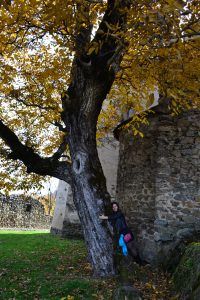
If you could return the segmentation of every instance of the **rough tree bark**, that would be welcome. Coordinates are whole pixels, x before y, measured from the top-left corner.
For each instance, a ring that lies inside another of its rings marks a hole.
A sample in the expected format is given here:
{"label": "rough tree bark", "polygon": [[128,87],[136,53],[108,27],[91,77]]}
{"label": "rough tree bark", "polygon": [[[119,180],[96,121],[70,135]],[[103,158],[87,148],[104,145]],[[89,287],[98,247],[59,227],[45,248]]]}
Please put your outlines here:
{"label": "rough tree bark", "polygon": [[[69,144],[72,161],[72,187],[75,204],[78,212],[83,229],[85,240],[87,244],[89,253],[93,266],[94,274],[98,276],[112,276],[115,272],[113,262],[113,246],[111,237],[105,223],[103,224],[99,217],[100,213],[108,212],[110,204],[110,197],[106,188],[106,183],[98,156],[96,142],[96,127],[98,116],[100,112],[102,103],[110,88],[113,77],[108,76],[104,79],[100,76],[93,73],[89,76],[85,76],[84,72],[77,62],[73,87],[71,87],[70,93],[68,101],[72,103],[81,103],[81,108],[77,111],[73,109],[67,117],[70,126],[69,139]],[[78,101],[79,97],[82,101]],[[98,99],[99,104],[96,105]]]}
{"label": "rough tree bark", "polygon": [[125,46],[123,38],[119,39],[116,31],[114,36],[110,30],[109,23],[113,29],[118,27],[121,35],[126,27],[126,13],[131,1],[115,1],[109,0],[107,10],[101,22],[93,41],[97,43],[101,41],[101,47],[97,54],[93,53],[89,56],[85,51],[85,46],[90,38],[91,28],[89,25],[87,30],[80,31],[76,46],[76,52],[72,69],[71,84],[66,94],[62,99],[63,107],[62,119],[69,131],[69,144],[72,161],[72,187],[75,204],[78,212],[83,229],[85,239],[92,262],[95,275],[100,276],[112,276],[115,272],[113,258],[113,244],[107,227],[100,221],[99,216],[102,213],[108,213],[110,208],[110,198],[107,191],[105,179],[97,153],[96,140],[96,127],[99,114],[101,110],[102,104],[110,90],[119,68]]}

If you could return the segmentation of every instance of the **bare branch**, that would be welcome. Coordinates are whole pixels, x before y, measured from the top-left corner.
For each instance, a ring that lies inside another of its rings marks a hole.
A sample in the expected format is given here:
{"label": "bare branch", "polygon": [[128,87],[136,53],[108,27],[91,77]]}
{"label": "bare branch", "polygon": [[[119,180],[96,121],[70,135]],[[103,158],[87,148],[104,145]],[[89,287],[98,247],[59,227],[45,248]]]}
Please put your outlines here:
{"label": "bare branch", "polygon": [[27,168],[27,173],[34,173],[45,176],[46,175],[52,176],[65,181],[71,184],[71,164],[67,162],[61,162],[57,160],[54,156],[50,157],[42,158],[39,154],[35,153],[33,149],[21,143],[20,141],[13,131],[0,120],[0,136],[8,147],[12,150],[8,155],[7,158],[15,160],[21,160]]}
{"label": "bare branch", "polygon": [[68,136],[66,133],[63,138],[63,140],[58,149],[53,155],[52,158],[58,160],[60,157],[61,159],[62,154],[66,151],[66,148],[68,144]]}

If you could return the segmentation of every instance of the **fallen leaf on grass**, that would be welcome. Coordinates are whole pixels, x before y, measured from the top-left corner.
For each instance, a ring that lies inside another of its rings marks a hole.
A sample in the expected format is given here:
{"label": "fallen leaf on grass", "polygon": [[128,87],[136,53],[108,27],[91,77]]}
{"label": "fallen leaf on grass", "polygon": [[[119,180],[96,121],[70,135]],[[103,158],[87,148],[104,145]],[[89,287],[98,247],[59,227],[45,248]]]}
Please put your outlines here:
{"label": "fallen leaf on grass", "polygon": [[67,297],[63,297],[59,300],[74,300],[74,296],[69,295]]}
{"label": "fallen leaf on grass", "polygon": [[93,297],[98,297],[98,295],[96,294],[92,294]]}
{"label": "fallen leaf on grass", "polygon": [[170,300],[178,300],[180,296],[180,294],[178,294],[170,298]]}
{"label": "fallen leaf on grass", "polygon": [[0,277],[5,276],[7,273],[7,271],[4,271],[0,273]]}
{"label": "fallen leaf on grass", "polygon": [[88,263],[84,266],[84,270],[88,271],[92,271],[92,268],[90,264]]}
{"label": "fallen leaf on grass", "polygon": [[64,271],[65,270],[65,266],[58,266],[57,269],[59,271]]}

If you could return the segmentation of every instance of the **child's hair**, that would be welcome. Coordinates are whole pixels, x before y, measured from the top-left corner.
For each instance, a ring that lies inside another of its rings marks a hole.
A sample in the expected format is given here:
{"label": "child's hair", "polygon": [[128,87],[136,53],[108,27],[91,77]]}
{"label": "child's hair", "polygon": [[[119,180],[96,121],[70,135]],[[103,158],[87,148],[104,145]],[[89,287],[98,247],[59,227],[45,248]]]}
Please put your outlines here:
{"label": "child's hair", "polygon": [[114,201],[112,202],[111,203],[112,208],[114,204],[117,205],[119,211],[120,209],[118,202]]}

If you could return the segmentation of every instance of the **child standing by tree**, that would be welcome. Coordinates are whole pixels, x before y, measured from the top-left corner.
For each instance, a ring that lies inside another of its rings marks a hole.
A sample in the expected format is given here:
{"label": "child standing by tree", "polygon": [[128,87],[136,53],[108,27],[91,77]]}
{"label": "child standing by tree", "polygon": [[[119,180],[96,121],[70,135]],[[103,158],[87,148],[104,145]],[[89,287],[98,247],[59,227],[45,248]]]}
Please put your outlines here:
{"label": "child standing by tree", "polygon": [[116,201],[111,203],[113,212],[110,216],[100,215],[99,218],[103,220],[107,220],[112,224],[114,234],[115,242],[118,242],[122,236],[124,241],[128,249],[130,254],[137,263],[141,264],[141,260],[139,256],[137,248],[133,235],[131,231],[128,227],[124,216],[119,207],[119,205]]}

